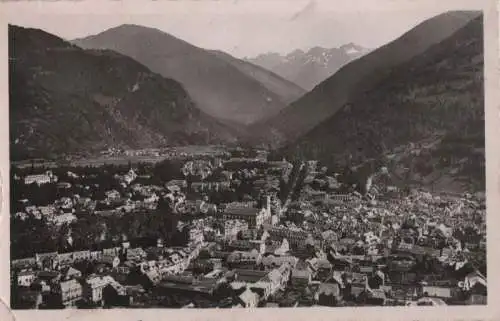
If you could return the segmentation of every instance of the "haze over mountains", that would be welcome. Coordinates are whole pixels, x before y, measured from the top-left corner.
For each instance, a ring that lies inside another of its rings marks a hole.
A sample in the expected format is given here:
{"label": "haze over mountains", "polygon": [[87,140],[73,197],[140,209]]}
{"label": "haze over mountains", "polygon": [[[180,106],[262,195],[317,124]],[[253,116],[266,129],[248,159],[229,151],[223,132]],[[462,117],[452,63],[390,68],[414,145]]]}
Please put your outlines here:
{"label": "haze over mountains", "polygon": [[232,130],[197,108],[181,85],[175,81],[156,74],[132,59],[112,51],[94,50],[84,50],[57,37],[37,29],[29,29],[9,25],[9,66],[11,159],[17,159],[101,150],[111,147],[139,148],[172,145],[220,143],[233,141],[235,136]]}
{"label": "haze over mountains", "polygon": [[237,60],[229,55],[196,47],[182,40],[176,38],[160,30],[133,25],[124,25],[104,31],[100,34],[73,41],[78,46],[89,49],[106,49],[113,50],[128,56],[147,66],[152,71],[180,82],[203,111],[215,117],[237,123],[248,124],[276,114],[293,101],[303,95],[305,91],[298,86],[264,69]]}
{"label": "haze over mountains", "polygon": [[359,58],[369,52],[369,50],[353,43],[349,43],[337,48],[330,48],[314,47],[307,51],[308,52],[298,49],[284,56],[277,53],[268,53],[259,55],[253,58],[247,58],[246,60],[267,69],[296,84],[307,90],[311,90],[317,85],[326,79],[331,76],[343,66],[353,60]]}
{"label": "haze over mountains", "polygon": [[[362,164],[372,159],[389,167],[393,173],[397,173],[409,181],[437,189],[472,190],[484,190],[485,176],[483,36],[483,19],[476,13],[457,13],[436,18],[451,22],[457,18],[470,20],[467,24],[440,42],[431,46],[422,53],[403,63],[388,69],[367,81],[364,86],[352,91],[338,111],[282,150],[287,154],[310,159],[317,159],[331,166],[349,163]],[[353,64],[364,64],[360,61]],[[430,23],[440,22],[435,20]]]}
{"label": "haze over mountains", "polygon": [[253,125],[251,132],[262,133],[262,140],[269,142],[275,146],[295,140],[309,131],[326,119],[332,116],[354,98],[373,88],[376,84],[386,77],[396,67],[423,53],[433,45],[443,41],[469,22],[480,15],[480,12],[458,12],[454,11],[442,14],[425,21],[390,43],[342,67],[339,71],[275,116],[262,122]]}

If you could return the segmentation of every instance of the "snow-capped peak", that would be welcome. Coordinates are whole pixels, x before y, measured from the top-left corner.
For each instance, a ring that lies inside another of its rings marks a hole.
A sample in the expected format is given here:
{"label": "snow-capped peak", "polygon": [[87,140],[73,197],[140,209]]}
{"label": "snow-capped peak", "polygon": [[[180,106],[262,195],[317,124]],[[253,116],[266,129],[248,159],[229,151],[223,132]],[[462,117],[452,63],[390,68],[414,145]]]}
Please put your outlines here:
{"label": "snow-capped peak", "polygon": [[360,52],[359,50],[353,47],[349,47],[351,48],[348,48],[344,51],[348,54],[356,54]]}
{"label": "snow-capped peak", "polygon": [[359,53],[363,52],[364,49],[361,47],[353,43],[348,43],[350,44],[346,44],[340,47],[346,54],[351,55],[359,54]]}

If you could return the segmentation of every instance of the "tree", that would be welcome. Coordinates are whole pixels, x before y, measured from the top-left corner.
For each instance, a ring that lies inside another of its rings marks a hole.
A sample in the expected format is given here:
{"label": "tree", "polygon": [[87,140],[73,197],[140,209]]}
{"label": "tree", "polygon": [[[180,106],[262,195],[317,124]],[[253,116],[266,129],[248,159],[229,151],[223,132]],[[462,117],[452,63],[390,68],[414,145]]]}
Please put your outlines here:
{"label": "tree", "polygon": [[11,284],[11,304],[12,308],[18,308],[19,301],[18,284],[18,272],[17,268],[14,268],[11,272],[11,276],[10,280]]}
{"label": "tree", "polygon": [[189,241],[189,229],[186,227],[185,227],[180,231],[176,230],[173,234],[172,238],[172,242],[174,246],[186,246]]}
{"label": "tree", "polygon": [[146,230],[142,232],[143,236],[147,236],[151,237],[155,239],[159,238],[163,238],[167,244],[172,244],[173,238],[177,231],[177,225],[179,221],[179,215],[173,212],[172,205],[168,199],[161,199],[156,210],[146,217],[146,222],[145,226]]}

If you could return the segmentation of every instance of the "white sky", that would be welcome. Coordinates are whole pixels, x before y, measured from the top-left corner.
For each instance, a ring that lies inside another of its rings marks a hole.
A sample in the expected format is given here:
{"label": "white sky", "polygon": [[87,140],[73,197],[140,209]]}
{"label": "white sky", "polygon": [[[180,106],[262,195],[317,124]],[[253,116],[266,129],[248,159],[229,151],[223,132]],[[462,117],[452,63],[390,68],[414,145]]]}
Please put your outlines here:
{"label": "white sky", "polygon": [[369,48],[375,48],[394,39],[427,18],[449,10],[481,9],[485,2],[481,0],[340,0],[181,0],[160,0],[156,1],[134,0],[113,1],[109,0],[88,0],[84,1],[7,1],[0,4],[0,11],[7,14],[7,20],[11,23],[22,26],[39,28],[67,39],[72,39],[98,33],[106,29],[125,23],[130,23],[157,28],[200,47],[225,51],[238,57],[251,56],[271,51],[282,53],[287,53],[296,49],[308,49],[315,46],[336,47],[349,42],[353,42]]}

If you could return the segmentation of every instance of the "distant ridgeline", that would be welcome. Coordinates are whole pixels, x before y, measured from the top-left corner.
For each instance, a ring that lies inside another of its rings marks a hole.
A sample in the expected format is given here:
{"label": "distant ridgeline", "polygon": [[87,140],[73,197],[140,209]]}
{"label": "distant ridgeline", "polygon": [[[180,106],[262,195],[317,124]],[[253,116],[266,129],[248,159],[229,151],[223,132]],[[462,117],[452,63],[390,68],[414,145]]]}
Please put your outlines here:
{"label": "distant ridgeline", "polygon": [[57,37],[37,29],[30,29],[9,25],[9,36],[10,140],[12,160],[42,157],[55,157],[65,154],[105,150],[111,147],[140,148],[234,142],[238,138],[234,130],[198,109],[181,85],[176,81],[162,77],[130,58],[108,50],[84,50]]}
{"label": "distant ridgeline", "polygon": [[[437,190],[463,191],[485,189],[484,114],[483,31],[483,17],[475,13],[456,13],[436,17],[409,32],[415,33],[429,23],[435,24],[450,18],[461,21],[452,32],[438,43],[431,45],[420,54],[382,70],[372,68],[376,74],[376,81],[365,80],[375,75],[366,75],[362,88],[351,88],[348,103],[311,130],[281,148],[278,154],[301,159],[315,159],[331,168],[342,168],[347,165],[361,168],[365,178],[383,165],[406,183],[422,185]],[[355,68],[356,64],[365,64],[381,51],[400,50],[405,41],[405,36],[391,44],[373,52],[349,65],[336,74],[341,74],[346,70]],[[319,85],[327,88],[336,76]],[[297,110],[298,106],[292,106],[289,111]]]}

